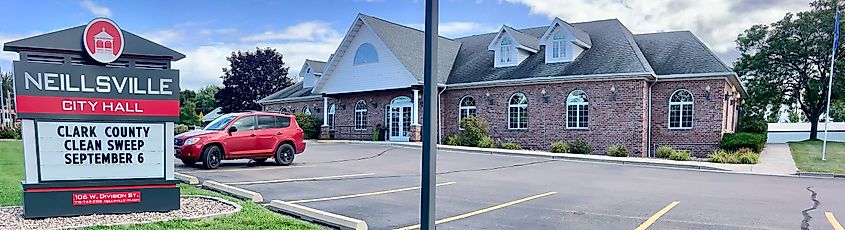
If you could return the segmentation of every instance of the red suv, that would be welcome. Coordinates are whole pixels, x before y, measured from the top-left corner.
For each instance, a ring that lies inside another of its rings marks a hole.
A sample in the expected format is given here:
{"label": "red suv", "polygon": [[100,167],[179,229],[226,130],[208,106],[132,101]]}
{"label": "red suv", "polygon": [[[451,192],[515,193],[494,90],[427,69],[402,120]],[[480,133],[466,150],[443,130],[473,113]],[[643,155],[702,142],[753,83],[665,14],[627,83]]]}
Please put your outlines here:
{"label": "red suv", "polygon": [[304,153],[305,145],[303,138],[303,131],[297,124],[294,116],[281,114],[260,112],[226,114],[216,119],[201,130],[196,130],[175,136],[175,156],[187,165],[192,165],[199,161],[203,162],[205,169],[213,169],[219,167],[222,159],[253,159],[257,162],[263,162],[272,156],[278,165],[289,165],[293,162],[295,154]]}

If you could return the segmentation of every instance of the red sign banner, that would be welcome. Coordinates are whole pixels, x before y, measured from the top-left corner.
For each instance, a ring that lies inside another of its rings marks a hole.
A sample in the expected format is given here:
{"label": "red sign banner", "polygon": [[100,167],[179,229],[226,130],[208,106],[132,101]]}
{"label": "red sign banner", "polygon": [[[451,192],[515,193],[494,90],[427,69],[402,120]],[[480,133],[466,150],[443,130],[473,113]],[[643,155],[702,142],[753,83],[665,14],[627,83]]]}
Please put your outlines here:
{"label": "red sign banner", "polygon": [[130,192],[117,192],[95,193],[75,193],[71,195],[73,196],[72,201],[74,206],[85,205],[95,205],[114,204],[137,203],[141,203],[141,195],[140,191],[132,191]]}
{"label": "red sign banner", "polygon": [[17,113],[51,114],[101,115],[147,116],[179,116],[179,100],[153,100],[131,99],[80,98],[44,96],[39,96],[17,95]]}

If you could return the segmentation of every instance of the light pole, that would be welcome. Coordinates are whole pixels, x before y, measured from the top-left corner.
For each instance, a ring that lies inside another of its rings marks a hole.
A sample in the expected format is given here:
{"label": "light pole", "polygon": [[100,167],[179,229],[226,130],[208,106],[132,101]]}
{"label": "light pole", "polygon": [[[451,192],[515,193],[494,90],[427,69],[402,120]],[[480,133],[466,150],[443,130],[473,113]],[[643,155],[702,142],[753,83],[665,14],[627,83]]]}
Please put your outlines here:
{"label": "light pole", "polygon": [[436,113],[438,112],[439,96],[437,92],[437,83],[438,23],[438,0],[426,0],[425,15],[425,30],[424,35],[425,39],[424,66],[424,81],[423,85],[424,89],[424,109],[422,129],[422,160],[421,203],[421,215],[420,224],[422,230],[434,230],[435,226],[435,197],[436,171],[437,133],[438,117]]}

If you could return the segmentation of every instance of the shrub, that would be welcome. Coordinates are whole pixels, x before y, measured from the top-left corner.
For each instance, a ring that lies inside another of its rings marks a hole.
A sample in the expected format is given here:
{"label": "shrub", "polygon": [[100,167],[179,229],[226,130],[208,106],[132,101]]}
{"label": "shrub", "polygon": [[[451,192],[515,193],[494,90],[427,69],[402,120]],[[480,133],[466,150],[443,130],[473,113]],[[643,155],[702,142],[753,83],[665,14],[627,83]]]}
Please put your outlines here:
{"label": "shrub", "polygon": [[671,160],[680,161],[690,161],[692,158],[689,153],[688,151],[682,150],[675,150],[677,151],[673,151],[669,156],[670,161]]}
{"label": "shrub", "polygon": [[489,127],[489,122],[482,118],[474,116],[468,116],[470,117],[463,118],[460,122],[460,126],[463,130],[462,129],[461,133],[464,137],[463,144],[461,145],[468,146],[478,146],[484,137],[488,137]]}
{"label": "shrub", "polygon": [[669,157],[674,151],[675,150],[671,147],[667,145],[663,145],[659,147],[658,147],[655,153],[655,157],[660,158],[669,158]]}
{"label": "shrub", "polygon": [[174,130],[174,134],[178,134],[176,135],[189,131],[189,127],[187,125],[183,124],[176,124]]}
{"label": "shrub", "polygon": [[295,119],[300,128],[303,130],[303,137],[306,139],[315,139],[319,138],[320,134],[320,128],[321,124],[320,120],[308,115],[300,113],[295,114]]}
{"label": "shrub", "polygon": [[16,130],[15,131],[17,140],[22,138],[22,128],[18,127],[12,129]]}
{"label": "shrub", "polygon": [[20,128],[3,128],[1,129],[0,130],[0,139],[20,139],[21,137],[20,131],[21,132]]}
{"label": "shrub", "polygon": [[484,148],[493,148],[495,147],[495,143],[493,139],[490,137],[483,137],[478,143],[477,147]]}
{"label": "shrub", "polygon": [[745,152],[743,153],[738,153],[739,157],[739,162],[737,163],[744,164],[755,164],[758,162],[759,158],[759,154],[751,152]]}
{"label": "shrub", "polygon": [[758,153],[762,150],[767,140],[766,134],[748,133],[736,133],[734,134],[724,134],[724,135],[720,143],[720,148],[727,150],[733,151],[738,150],[742,148],[749,148]]}
{"label": "shrub", "polygon": [[564,141],[558,141],[554,143],[553,143],[550,148],[550,151],[554,153],[567,153],[569,150],[569,144]]}
{"label": "shrub", "polygon": [[756,164],[759,159],[759,154],[755,153],[751,151],[730,151],[719,149],[713,153],[708,156],[708,161],[716,163],[742,164]]}
{"label": "shrub", "polygon": [[522,149],[520,145],[515,143],[502,143],[501,146],[501,148],[505,149],[514,150],[520,150]]}
{"label": "shrub", "polygon": [[569,149],[570,153],[577,154],[591,154],[592,150],[589,145],[585,142],[580,140],[575,141],[569,145]]}
{"label": "shrub", "polygon": [[627,157],[629,153],[628,149],[623,145],[619,144],[618,144],[611,146],[608,150],[608,154],[609,156],[620,157]]}
{"label": "shrub", "polygon": [[463,139],[461,134],[453,134],[447,136],[444,141],[446,145],[460,146],[461,145],[463,141],[461,140]]}
{"label": "shrub", "polygon": [[764,118],[760,117],[742,117],[739,123],[738,128],[738,132],[744,132],[762,134],[766,134],[768,129],[768,123]]}

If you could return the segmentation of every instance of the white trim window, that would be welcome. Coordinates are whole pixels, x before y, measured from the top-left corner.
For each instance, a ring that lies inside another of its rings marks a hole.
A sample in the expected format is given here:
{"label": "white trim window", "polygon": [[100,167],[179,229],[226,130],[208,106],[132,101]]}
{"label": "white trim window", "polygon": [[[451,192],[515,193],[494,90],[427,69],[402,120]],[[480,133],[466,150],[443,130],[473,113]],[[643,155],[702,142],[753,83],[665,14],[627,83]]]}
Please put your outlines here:
{"label": "white trim window", "polygon": [[513,46],[512,41],[509,37],[505,36],[503,36],[500,42],[500,53],[499,57],[500,59],[500,63],[510,63],[513,61],[512,52],[512,48]]}
{"label": "white trim window", "polygon": [[333,130],[335,129],[335,118],[336,108],[335,104],[331,104],[329,107],[328,116],[328,121],[327,123],[330,129]]}
{"label": "white trim window", "polygon": [[355,130],[366,130],[367,126],[367,106],[364,100],[361,100],[356,103],[355,110],[355,115],[354,120],[355,126]]}
{"label": "white trim window", "polygon": [[465,118],[471,116],[476,116],[477,112],[476,102],[473,97],[469,96],[465,96],[460,100],[459,109],[458,125],[460,130],[460,121],[461,121]]}
{"label": "white trim window", "polygon": [[552,42],[552,58],[557,60],[558,59],[562,59],[566,56],[565,53],[566,52],[565,47],[565,36],[562,32],[558,32],[554,34]]}
{"label": "white trim window", "polygon": [[689,90],[681,89],[677,90],[671,95],[669,103],[669,129],[691,129],[693,124],[694,104],[694,99],[692,94]]}
{"label": "white trim window", "polygon": [[527,109],[528,105],[527,98],[523,93],[516,93],[511,96],[509,100],[508,111],[508,129],[528,129],[528,114]]}
{"label": "white trim window", "polygon": [[589,122],[589,117],[588,100],[587,95],[584,91],[580,90],[573,90],[569,95],[566,102],[567,108],[567,123],[566,127],[569,129],[584,129],[588,128]]}
{"label": "white trim window", "polygon": [[378,53],[376,49],[372,44],[368,43],[362,43],[358,48],[354,57],[353,65],[359,65],[364,64],[375,63],[379,62]]}

